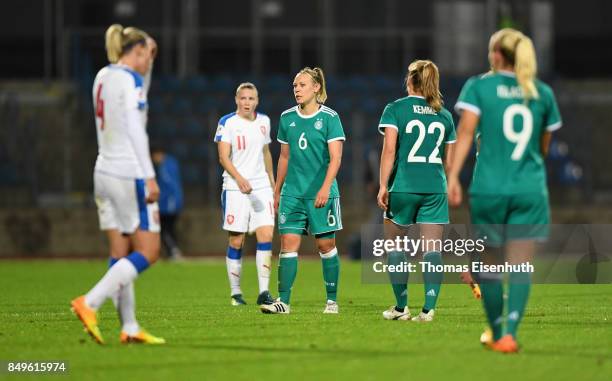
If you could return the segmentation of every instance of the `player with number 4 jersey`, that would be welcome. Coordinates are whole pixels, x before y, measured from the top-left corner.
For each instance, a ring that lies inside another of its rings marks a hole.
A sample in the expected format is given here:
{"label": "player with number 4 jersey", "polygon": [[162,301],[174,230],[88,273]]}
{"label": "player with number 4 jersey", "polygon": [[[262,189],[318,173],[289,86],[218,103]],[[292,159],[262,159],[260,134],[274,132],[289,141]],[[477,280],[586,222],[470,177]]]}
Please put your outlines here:
{"label": "player with number 4 jersey", "polygon": [[[477,144],[477,159],[469,192],[471,219],[480,237],[484,239],[487,247],[482,259],[486,264],[499,264],[505,261],[514,264],[528,263],[533,260],[536,248],[534,241],[547,238],[550,217],[544,158],[547,154],[552,132],[561,127],[561,116],[551,87],[536,79],[537,67],[535,49],[530,38],[515,29],[505,28],[491,35],[489,46],[490,72],[469,79],[463,88],[455,108],[461,115],[458,131],[458,142],[448,180],[450,205],[459,205],[463,197],[459,175],[475,137]],[[507,301],[503,300],[503,273],[479,273],[483,301],[491,332],[480,338],[488,347],[498,352],[511,353],[518,351],[517,330],[527,304],[531,280],[528,272],[513,272],[508,275],[509,284]]]}
{"label": "player with number 4 jersey", "polygon": [[[420,233],[425,242],[442,239],[443,225],[449,222],[446,181],[444,165],[448,163],[455,137],[455,129],[451,114],[443,108],[439,84],[439,73],[436,65],[428,60],[416,60],[409,65],[406,80],[407,96],[387,105],[381,117],[378,128],[384,139],[380,172],[380,186],[377,202],[385,212],[385,235],[387,239],[394,239],[403,234],[410,225],[418,224]],[[434,272],[424,272],[425,303],[419,315],[412,318],[408,309],[408,271],[391,274],[391,283],[396,300],[396,305],[383,312],[383,318],[390,320],[410,320],[426,322],[432,321],[441,286],[442,274]],[[422,260],[435,266],[442,264],[440,248],[426,245]],[[405,252],[393,251],[388,254],[389,264],[398,265],[406,261]]]}
{"label": "player with number 4 jersey", "polygon": [[335,241],[335,232],[342,229],[339,192],[335,178],[340,166],[343,142],[345,137],[339,115],[333,110],[323,104],[327,97],[323,71],[319,68],[305,68],[296,75],[293,83],[294,95],[298,105],[287,110],[281,114],[277,139],[281,145],[281,153],[278,164],[278,180],[275,190],[275,207],[278,211],[279,229],[281,236],[281,250],[279,264],[279,300],[271,305],[262,305],[262,313],[289,313],[291,290],[297,271],[297,257],[302,235],[311,234],[315,236],[317,246],[321,257],[327,300],[324,313],[338,313],[338,305],[336,300],[339,275],[339,259]]}

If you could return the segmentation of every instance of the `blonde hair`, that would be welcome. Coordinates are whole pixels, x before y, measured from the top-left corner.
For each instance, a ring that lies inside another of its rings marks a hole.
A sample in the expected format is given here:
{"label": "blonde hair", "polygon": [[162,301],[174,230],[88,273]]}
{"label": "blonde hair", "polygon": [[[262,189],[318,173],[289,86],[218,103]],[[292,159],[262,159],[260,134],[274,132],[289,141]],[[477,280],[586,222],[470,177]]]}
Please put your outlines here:
{"label": "blonde hair", "polygon": [[490,38],[489,47],[489,52],[499,51],[508,64],[512,65],[518,82],[522,89],[525,99],[537,99],[539,95],[534,81],[537,73],[537,66],[536,53],[531,39],[519,31],[511,28],[504,28],[494,33]]}
{"label": "blonde hair", "polygon": [[258,93],[258,91],[256,87],[253,83],[249,82],[246,82],[242,83],[237,87],[235,95],[238,96],[239,92],[244,89],[249,89],[253,90]]}
{"label": "blonde hair", "polygon": [[437,111],[441,110],[443,104],[442,95],[439,89],[439,82],[440,80],[439,71],[436,65],[431,60],[414,60],[408,67],[408,72],[405,79],[407,91],[410,83],[414,89],[421,92],[429,105]]}
{"label": "blonde hair", "polygon": [[314,82],[320,85],[320,89],[316,94],[316,102],[320,104],[324,104],[327,99],[326,84],[324,73],[322,69],[318,67],[313,68],[305,67],[297,75],[304,74],[308,74],[312,78]]}
{"label": "blonde hair", "polygon": [[131,50],[135,45],[139,44],[146,45],[146,41],[149,36],[147,33],[139,29],[132,27],[125,28],[119,24],[112,24],[107,30],[105,34],[105,45],[108,59],[110,63],[117,63],[121,57],[123,55]]}

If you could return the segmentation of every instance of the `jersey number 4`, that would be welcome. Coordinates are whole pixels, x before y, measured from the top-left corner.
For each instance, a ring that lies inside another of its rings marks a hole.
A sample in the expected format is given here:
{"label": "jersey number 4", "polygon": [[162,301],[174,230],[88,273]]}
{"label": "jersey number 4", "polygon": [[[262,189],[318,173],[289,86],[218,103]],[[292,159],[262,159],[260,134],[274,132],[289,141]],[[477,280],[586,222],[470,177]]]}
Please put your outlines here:
{"label": "jersey number 4", "polygon": [[[426,128],[424,124],[419,120],[412,120],[407,125],[405,131],[408,134],[412,133],[414,127],[418,127],[418,136],[416,141],[409,153],[407,161],[410,162],[425,163],[427,162],[441,165],[442,161],[439,155],[439,149],[444,137],[444,125],[439,122],[433,122]],[[428,157],[416,155],[416,154],[423,143],[426,134],[434,134],[439,130],[439,134],[434,148]]]}
{"label": "jersey number 4", "polygon": [[96,117],[100,118],[101,119],[100,128],[102,131],[104,128],[104,101],[101,97],[102,88],[102,84],[99,84],[98,88],[96,92],[96,102],[95,113]]}

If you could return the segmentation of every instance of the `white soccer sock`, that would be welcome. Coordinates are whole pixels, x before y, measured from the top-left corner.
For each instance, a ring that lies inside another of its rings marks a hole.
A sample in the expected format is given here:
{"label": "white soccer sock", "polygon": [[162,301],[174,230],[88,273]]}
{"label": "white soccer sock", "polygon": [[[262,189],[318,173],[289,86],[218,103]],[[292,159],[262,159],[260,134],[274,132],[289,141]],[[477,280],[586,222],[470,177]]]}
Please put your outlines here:
{"label": "white soccer sock", "polygon": [[256,250],[256,264],[258,277],[259,289],[260,294],[265,291],[269,291],[269,282],[271,271],[271,264],[272,250]]}
{"label": "white soccer sock", "polygon": [[135,315],[135,300],[134,283],[132,282],[126,285],[121,286],[117,294],[113,295],[113,301],[118,312],[120,320],[122,324],[122,330],[131,336],[135,335],[139,332],[140,328]]}
{"label": "white soccer sock", "polygon": [[228,277],[230,285],[231,295],[242,294],[240,286],[240,282],[242,266],[242,259],[233,259],[226,257],[226,264]]}
{"label": "white soccer sock", "polygon": [[128,284],[134,281],[138,277],[138,272],[134,265],[127,258],[122,258],[111,267],[102,278],[85,296],[85,301],[88,306],[96,311],[106,300],[106,299],[119,292],[120,287]]}

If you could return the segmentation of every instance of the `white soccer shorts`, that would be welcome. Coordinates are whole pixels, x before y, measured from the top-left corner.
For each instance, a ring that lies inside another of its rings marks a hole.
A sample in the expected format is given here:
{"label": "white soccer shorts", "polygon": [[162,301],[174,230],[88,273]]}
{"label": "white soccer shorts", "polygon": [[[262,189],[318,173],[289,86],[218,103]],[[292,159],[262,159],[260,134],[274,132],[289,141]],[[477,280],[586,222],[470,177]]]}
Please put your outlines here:
{"label": "white soccer shorts", "polygon": [[221,202],[223,218],[223,229],[227,231],[242,233],[248,232],[251,233],[260,227],[265,226],[274,226],[273,192],[271,187],[261,189],[254,190],[248,195],[236,190],[223,190],[221,196]]}
{"label": "white soccer shorts", "polygon": [[101,231],[115,229],[125,234],[132,234],[138,229],[153,232],[160,232],[159,208],[157,203],[146,203],[147,192],[144,179],[123,179],[95,171],[94,178],[94,193],[97,206],[100,226]]}

